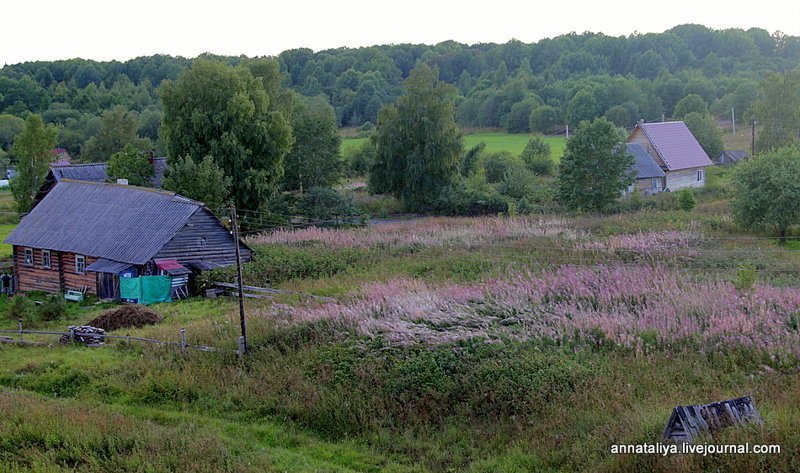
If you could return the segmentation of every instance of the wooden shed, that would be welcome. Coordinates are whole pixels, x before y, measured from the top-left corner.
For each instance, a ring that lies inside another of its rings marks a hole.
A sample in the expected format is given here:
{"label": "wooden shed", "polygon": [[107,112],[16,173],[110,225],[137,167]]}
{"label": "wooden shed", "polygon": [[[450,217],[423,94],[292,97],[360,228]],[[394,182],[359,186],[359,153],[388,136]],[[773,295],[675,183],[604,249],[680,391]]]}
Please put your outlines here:
{"label": "wooden shed", "polygon": [[[230,231],[201,203],[171,192],[125,185],[60,179],[7,237],[5,243],[13,245],[15,275],[18,290],[55,292],[82,289],[101,298],[120,299],[120,278],[161,275],[169,275],[173,280],[186,281],[203,268],[224,267],[235,263],[235,244]],[[252,253],[246,245],[241,244],[242,261],[249,261]]]}

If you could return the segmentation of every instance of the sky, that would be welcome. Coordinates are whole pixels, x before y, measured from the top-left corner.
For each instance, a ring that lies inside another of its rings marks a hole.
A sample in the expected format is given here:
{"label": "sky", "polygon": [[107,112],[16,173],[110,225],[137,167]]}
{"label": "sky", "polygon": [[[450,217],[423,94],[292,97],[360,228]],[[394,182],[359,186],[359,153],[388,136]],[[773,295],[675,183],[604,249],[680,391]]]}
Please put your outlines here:
{"label": "sky", "polygon": [[164,54],[194,57],[203,52],[225,55],[273,56],[287,49],[306,47],[316,51],[344,46],[353,47],[395,43],[435,43],[450,39],[465,43],[503,43],[513,38],[527,42],[574,32],[592,31],[614,36],[663,31],[679,24],[698,23],[717,29],[758,27],[800,36],[800,0],[762,0],[744,3],[740,1],[670,0],[639,2],[629,0],[563,1],[506,0],[476,1],[405,0],[388,2],[357,0],[314,2],[303,0],[256,1],[226,0],[206,1],[138,0],[124,3],[105,0],[5,0],[0,6],[0,64],[12,64],[25,61],[67,59],[77,57],[99,60],[125,60],[143,55]]}

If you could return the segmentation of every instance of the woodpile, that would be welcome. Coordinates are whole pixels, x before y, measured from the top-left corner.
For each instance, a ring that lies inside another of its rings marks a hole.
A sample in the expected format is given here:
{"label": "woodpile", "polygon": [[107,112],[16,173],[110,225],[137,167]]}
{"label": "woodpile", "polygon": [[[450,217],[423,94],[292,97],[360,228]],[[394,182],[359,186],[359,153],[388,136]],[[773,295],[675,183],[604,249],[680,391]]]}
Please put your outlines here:
{"label": "woodpile", "polygon": [[100,346],[104,345],[104,336],[107,332],[101,328],[85,325],[87,326],[68,326],[68,331],[72,335],[63,335],[60,339],[61,344],[77,343],[82,344],[89,347]]}

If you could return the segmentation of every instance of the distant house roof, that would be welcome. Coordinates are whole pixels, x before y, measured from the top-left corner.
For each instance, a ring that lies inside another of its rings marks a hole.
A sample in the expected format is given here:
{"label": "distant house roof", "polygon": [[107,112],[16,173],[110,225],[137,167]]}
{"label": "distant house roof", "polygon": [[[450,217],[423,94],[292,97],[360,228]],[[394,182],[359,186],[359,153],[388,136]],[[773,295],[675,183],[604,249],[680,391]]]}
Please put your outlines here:
{"label": "distant house roof", "polygon": [[675,121],[673,122],[651,123],[640,123],[636,126],[642,130],[664,163],[668,171],[672,171],[684,169],[709,166],[714,165],[683,121]]}
{"label": "distant house roof", "polygon": [[647,152],[643,146],[637,143],[627,143],[626,146],[629,154],[631,154],[634,158],[634,162],[633,171],[635,171],[637,179],[665,177],[665,173],[655,161]]}
{"label": "distant house roof", "polygon": [[[51,166],[51,171],[54,179],[58,182],[64,179],[69,179],[93,182],[106,182],[108,178],[106,170],[108,163],[89,163],[87,164],[71,164],[63,165],[57,164]],[[163,180],[167,165],[167,158],[163,157],[153,158],[154,174],[151,181],[153,187],[159,188],[163,185]]]}
{"label": "distant house roof", "polygon": [[748,157],[748,153],[742,150],[724,150],[716,157],[715,162],[718,164],[724,164],[737,162],[744,159]]}
{"label": "distant house roof", "polygon": [[68,252],[93,256],[124,263],[143,264],[153,258],[187,221],[203,204],[171,192],[132,186],[63,179],[27,214],[5,240],[7,244]]}

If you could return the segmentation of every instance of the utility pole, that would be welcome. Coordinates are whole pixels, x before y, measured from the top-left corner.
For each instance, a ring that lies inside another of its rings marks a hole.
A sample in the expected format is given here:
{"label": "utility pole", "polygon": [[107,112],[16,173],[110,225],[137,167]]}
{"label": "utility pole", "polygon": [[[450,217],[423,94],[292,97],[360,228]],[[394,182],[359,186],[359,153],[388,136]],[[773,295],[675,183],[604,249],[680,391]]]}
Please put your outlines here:
{"label": "utility pole", "polygon": [[237,279],[239,306],[241,331],[241,340],[240,338],[241,351],[240,355],[243,356],[247,354],[248,350],[244,304],[242,273],[239,239],[239,232],[237,215],[235,205],[231,205],[231,221],[233,233],[237,271]]}
{"label": "utility pole", "polygon": [[732,133],[735,137],[736,133],[735,112],[735,110],[733,106],[731,110],[732,124]]}
{"label": "utility pole", "polygon": [[665,121],[665,113],[662,112],[662,120],[661,120],[663,124]]}
{"label": "utility pole", "polygon": [[569,126],[567,122],[566,127],[566,137],[568,140],[569,136]]}
{"label": "utility pole", "polygon": [[751,156],[755,156],[755,133],[756,119],[754,115],[752,119],[751,138]]}

